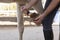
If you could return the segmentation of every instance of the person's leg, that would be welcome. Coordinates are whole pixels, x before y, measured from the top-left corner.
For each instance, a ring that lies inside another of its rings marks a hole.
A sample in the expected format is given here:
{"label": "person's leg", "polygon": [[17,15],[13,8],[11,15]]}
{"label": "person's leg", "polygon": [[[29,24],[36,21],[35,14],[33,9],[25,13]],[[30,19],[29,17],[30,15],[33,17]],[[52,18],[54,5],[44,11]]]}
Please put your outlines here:
{"label": "person's leg", "polygon": [[53,34],[52,30],[45,30],[43,31],[44,33],[45,40],[53,40]]}
{"label": "person's leg", "polygon": [[53,40],[53,33],[52,26],[46,22],[43,24],[43,29],[45,40]]}
{"label": "person's leg", "polygon": [[43,27],[43,31],[45,39],[46,40],[53,40],[53,36],[52,25],[54,17],[56,13],[52,13],[50,14],[47,16],[46,16],[42,22]]}

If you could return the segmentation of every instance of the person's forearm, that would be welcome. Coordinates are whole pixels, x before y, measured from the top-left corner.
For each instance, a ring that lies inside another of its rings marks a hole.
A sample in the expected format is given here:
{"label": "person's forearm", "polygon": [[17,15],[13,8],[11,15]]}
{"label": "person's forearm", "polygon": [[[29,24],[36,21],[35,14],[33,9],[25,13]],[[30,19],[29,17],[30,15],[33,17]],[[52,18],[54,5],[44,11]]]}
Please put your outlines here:
{"label": "person's forearm", "polygon": [[43,13],[44,16],[46,16],[58,5],[59,1],[60,0],[52,0],[52,1],[45,11]]}
{"label": "person's forearm", "polygon": [[37,0],[31,0],[27,5],[26,3],[26,7],[30,8],[31,7],[36,3],[39,1]]}

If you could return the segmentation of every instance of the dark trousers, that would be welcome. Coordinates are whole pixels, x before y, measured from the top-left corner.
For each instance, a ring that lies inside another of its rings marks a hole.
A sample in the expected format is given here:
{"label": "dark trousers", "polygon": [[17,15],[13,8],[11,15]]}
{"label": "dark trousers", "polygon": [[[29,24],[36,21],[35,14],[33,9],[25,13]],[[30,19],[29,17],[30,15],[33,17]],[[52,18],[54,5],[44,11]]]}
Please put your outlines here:
{"label": "dark trousers", "polygon": [[44,33],[45,40],[53,40],[53,34],[52,30],[48,30],[48,31],[45,30],[43,31]]}
{"label": "dark trousers", "polygon": [[53,20],[55,16],[56,12],[52,13],[50,13],[50,14],[46,16],[42,22],[43,27],[43,31],[45,39],[46,40],[53,40],[53,35],[52,26]]}

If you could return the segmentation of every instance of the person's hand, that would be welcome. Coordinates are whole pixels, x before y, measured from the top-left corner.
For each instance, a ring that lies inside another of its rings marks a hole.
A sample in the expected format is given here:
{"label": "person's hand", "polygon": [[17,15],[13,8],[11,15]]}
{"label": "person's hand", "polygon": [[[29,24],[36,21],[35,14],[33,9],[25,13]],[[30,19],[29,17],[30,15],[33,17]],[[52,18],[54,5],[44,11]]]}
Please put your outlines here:
{"label": "person's hand", "polygon": [[29,7],[23,6],[22,5],[21,10],[22,12],[26,14],[28,14],[29,13],[28,8]]}
{"label": "person's hand", "polygon": [[28,9],[27,8],[26,6],[22,6],[21,9],[22,12]]}
{"label": "person's hand", "polygon": [[34,20],[34,24],[35,23],[39,26],[44,18],[44,15],[40,15]]}

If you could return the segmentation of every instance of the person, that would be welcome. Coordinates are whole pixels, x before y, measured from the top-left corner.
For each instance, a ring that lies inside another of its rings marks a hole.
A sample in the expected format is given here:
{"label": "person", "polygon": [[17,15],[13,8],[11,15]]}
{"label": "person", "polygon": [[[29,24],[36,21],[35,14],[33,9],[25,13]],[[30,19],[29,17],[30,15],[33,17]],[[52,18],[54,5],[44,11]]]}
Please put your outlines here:
{"label": "person", "polygon": [[[42,13],[36,18],[34,22],[37,24],[42,23],[43,27],[43,31],[45,40],[53,40],[54,39],[53,36],[52,26],[53,20],[57,11],[58,11],[59,6],[60,8],[60,4],[59,0],[46,0],[45,8],[44,9],[43,13]],[[34,3],[33,4],[32,3],[30,7],[26,6],[29,8],[24,8],[23,10],[29,9]],[[36,3],[36,0],[35,1]]]}
{"label": "person", "polygon": [[59,6],[60,8],[60,4],[59,0],[47,0],[45,6],[44,12],[38,17],[34,20],[38,20],[34,22],[37,23],[38,23],[42,21],[43,29],[45,40],[53,40],[53,35],[52,26],[53,20],[57,11],[58,11]]}

